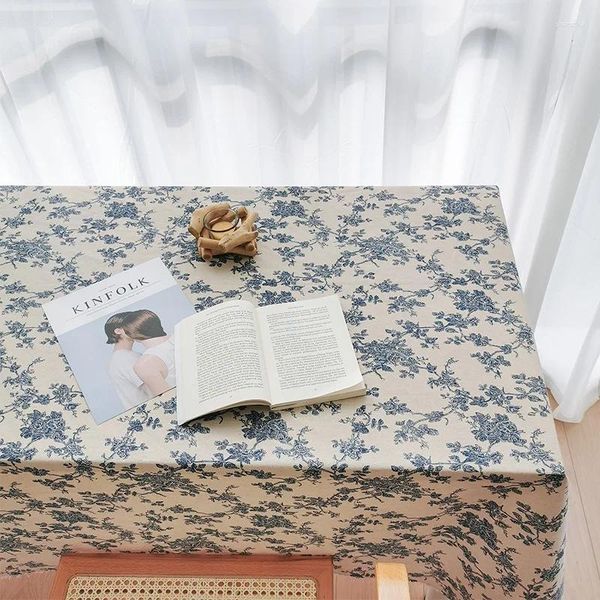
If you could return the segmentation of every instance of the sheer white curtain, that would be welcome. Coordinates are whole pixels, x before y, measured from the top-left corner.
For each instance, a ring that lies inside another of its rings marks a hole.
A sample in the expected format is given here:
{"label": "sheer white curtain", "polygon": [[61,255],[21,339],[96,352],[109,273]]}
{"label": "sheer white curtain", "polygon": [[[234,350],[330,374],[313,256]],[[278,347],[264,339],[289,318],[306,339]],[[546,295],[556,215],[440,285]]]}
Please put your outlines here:
{"label": "sheer white curtain", "polygon": [[0,2],[0,184],[193,184],[218,185],[353,184],[499,184],[544,369],[560,405],[557,417],[576,421],[598,397],[600,342],[600,132],[600,12],[595,0],[63,0]]}

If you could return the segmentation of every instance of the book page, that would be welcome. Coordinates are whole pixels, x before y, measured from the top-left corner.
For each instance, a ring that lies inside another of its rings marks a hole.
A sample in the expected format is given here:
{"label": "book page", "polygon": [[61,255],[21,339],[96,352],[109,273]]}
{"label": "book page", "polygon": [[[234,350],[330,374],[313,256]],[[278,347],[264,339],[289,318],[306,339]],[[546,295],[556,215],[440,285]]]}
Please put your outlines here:
{"label": "book page", "polygon": [[317,398],[359,385],[363,381],[340,304],[336,295],[311,300],[261,307],[256,310],[269,382],[272,406]]}
{"label": "book page", "polygon": [[177,389],[177,415],[180,424],[218,410],[237,405],[251,402],[268,403],[269,396],[266,381],[254,307],[248,301],[231,301],[212,307],[183,320],[176,327]]}

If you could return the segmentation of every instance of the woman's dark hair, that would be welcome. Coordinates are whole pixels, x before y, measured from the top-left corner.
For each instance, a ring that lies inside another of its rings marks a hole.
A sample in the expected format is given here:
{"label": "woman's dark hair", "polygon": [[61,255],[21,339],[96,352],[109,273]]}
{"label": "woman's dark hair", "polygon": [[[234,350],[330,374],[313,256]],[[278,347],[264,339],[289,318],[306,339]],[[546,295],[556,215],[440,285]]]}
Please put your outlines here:
{"label": "woman's dark hair", "polygon": [[132,311],[128,313],[123,326],[125,333],[131,338],[135,340],[143,340],[165,336],[167,335],[163,328],[159,317],[153,312],[149,310],[143,309],[142,310]]}
{"label": "woman's dark hair", "polygon": [[106,344],[116,344],[119,340],[119,336],[115,332],[115,328],[123,328],[127,316],[131,313],[127,312],[123,312],[111,316],[106,322],[104,327],[107,338]]}

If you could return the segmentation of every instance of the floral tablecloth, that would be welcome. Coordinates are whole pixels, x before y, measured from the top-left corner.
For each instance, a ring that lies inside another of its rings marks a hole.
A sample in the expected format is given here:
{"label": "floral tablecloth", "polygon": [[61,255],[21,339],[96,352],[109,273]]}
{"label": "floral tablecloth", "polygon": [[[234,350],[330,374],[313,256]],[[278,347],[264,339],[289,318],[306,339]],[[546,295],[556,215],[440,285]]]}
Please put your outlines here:
{"label": "floral tablecloth", "polygon": [[[373,559],[398,559],[408,564],[412,577],[438,587],[450,598],[553,598],[561,596],[567,485],[557,442],[496,187],[412,188],[86,188],[0,187],[0,212],[0,565],[4,573],[15,574],[55,567],[61,551],[246,552],[334,554],[337,570],[359,576],[371,575]],[[263,305],[331,293],[339,294],[368,390],[367,397],[275,413],[259,408],[233,410],[207,418],[190,427],[176,426],[174,392],[96,426],[42,311],[41,304],[153,257],[160,255],[198,311],[229,298],[246,298]],[[222,199],[255,207],[260,215],[260,254],[254,259],[220,257],[207,264],[198,259],[186,227],[193,208]]]}

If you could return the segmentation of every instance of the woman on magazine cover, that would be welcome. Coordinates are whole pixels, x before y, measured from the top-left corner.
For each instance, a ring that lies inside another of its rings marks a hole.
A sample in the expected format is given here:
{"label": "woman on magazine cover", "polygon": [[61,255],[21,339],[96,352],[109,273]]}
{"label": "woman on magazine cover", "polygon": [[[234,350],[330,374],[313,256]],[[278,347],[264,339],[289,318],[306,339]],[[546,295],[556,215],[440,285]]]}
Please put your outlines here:
{"label": "woman on magazine cover", "polygon": [[146,309],[128,312],[122,328],[128,337],[144,346],[145,350],[134,364],[134,370],[137,376],[144,382],[153,397],[158,395],[176,386],[175,371],[174,339],[164,331],[159,317],[153,312]]}
{"label": "woman on magazine cover", "polygon": [[124,407],[128,409],[147,401],[151,396],[142,379],[135,371],[134,367],[142,355],[137,352],[133,351],[134,340],[127,335],[123,328],[129,313],[123,312],[111,316],[106,322],[104,327],[107,338],[107,344],[113,344],[113,350],[108,367],[108,373],[119,398]]}

